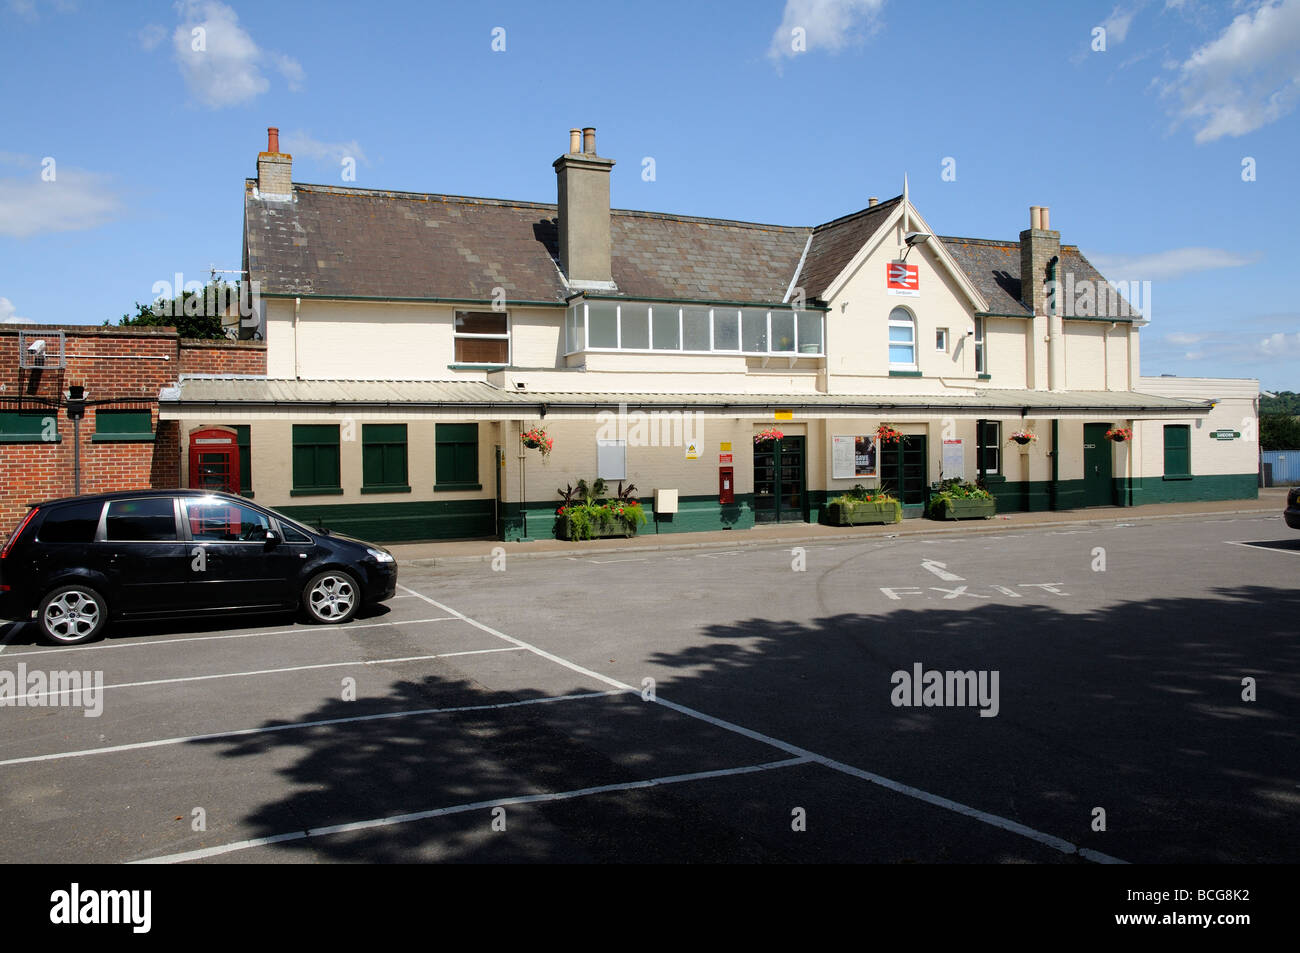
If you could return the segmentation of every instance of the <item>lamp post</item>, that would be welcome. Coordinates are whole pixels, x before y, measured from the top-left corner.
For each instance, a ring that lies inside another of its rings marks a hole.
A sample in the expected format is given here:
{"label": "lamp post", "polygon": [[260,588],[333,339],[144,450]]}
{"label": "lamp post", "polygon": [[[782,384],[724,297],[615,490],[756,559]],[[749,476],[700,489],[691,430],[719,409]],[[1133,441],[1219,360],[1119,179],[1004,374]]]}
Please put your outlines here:
{"label": "lamp post", "polygon": [[66,399],[66,409],[68,417],[73,421],[74,427],[74,495],[80,495],[80,424],[85,414],[86,398],[84,386],[70,383]]}

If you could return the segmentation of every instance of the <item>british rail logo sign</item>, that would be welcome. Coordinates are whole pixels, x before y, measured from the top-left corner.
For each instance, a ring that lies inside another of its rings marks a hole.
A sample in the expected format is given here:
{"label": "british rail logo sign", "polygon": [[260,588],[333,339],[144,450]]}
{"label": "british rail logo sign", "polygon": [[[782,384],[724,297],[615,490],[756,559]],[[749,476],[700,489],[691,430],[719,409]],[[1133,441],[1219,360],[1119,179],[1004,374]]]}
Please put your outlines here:
{"label": "british rail logo sign", "polygon": [[900,261],[886,262],[886,279],[887,293],[891,295],[908,296],[919,296],[919,276],[918,265],[909,265]]}

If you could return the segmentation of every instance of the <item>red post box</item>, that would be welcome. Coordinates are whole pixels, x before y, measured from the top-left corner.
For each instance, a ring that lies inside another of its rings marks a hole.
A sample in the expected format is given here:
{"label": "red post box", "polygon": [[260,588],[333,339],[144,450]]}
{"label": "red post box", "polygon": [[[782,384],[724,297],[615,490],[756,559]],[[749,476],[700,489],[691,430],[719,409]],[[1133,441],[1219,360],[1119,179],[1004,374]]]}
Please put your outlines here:
{"label": "red post box", "polygon": [[734,503],[734,468],[730,466],[720,466],[719,487],[719,502],[723,504]]}

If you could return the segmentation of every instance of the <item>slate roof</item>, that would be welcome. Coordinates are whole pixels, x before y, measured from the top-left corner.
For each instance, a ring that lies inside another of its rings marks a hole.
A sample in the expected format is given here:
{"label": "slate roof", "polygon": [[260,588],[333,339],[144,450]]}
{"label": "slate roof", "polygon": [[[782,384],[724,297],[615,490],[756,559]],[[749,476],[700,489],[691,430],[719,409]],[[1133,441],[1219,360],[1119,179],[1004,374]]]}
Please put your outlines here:
{"label": "slate roof", "polygon": [[816,227],[813,231],[812,241],[796,284],[803,287],[808,298],[820,298],[843,269],[877,230],[902,199],[902,195]]}
{"label": "slate roof", "polygon": [[406,411],[416,408],[454,410],[459,408],[500,409],[517,416],[545,404],[550,413],[566,409],[590,414],[602,409],[654,407],[676,409],[799,409],[812,412],[844,409],[921,413],[938,409],[958,413],[995,412],[1007,416],[1057,416],[1097,412],[1182,415],[1208,412],[1210,403],[1122,391],[1075,391],[1061,392],[1003,389],[979,389],[968,392],[886,395],[805,393],[784,394],[551,391],[507,391],[482,381],[304,380],[233,377],[182,378],[177,387],[165,389],[159,399],[163,408],[208,408],[227,405],[243,407],[292,405],[303,408],[380,407],[395,405]]}
{"label": "slate roof", "polygon": [[[392,192],[296,184],[293,203],[261,200],[248,179],[245,201],[245,225],[249,272],[266,294],[489,300],[501,286],[509,300],[562,304],[569,293],[559,272],[556,205],[446,195]],[[622,210],[611,210],[612,272],[620,294],[631,297],[774,303],[782,301],[811,229]]]}
{"label": "slate roof", "polygon": [[[504,287],[508,301],[563,304],[569,294],[558,265],[557,205],[449,195],[399,192],[294,183],[294,202],[262,200],[249,178],[245,196],[245,240],[249,278],[260,281],[263,295],[490,301]],[[611,210],[612,270],[619,295],[628,297],[775,304],[784,300],[793,278],[809,300],[819,300],[840,272],[897,207],[902,195],[815,227],[783,226],[627,210]],[[1029,317],[1029,310],[1020,302],[1019,243],[943,236],[940,240],[997,313]],[[1062,265],[1079,279],[1104,280],[1075,246],[1062,246]]]}
{"label": "slate roof", "polygon": [[[1018,241],[1003,241],[941,236],[940,240],[958,264],[988,301],[990,313],[1031,318],[1031,311],[1021,302],[1020,249]],[[1073,274],[1074,281],[1106,282],[1104,278],[1075,245],[1062,245],[1060,249],[1060,275]],[[1116,318],[1122,321],[1130,318]]]}

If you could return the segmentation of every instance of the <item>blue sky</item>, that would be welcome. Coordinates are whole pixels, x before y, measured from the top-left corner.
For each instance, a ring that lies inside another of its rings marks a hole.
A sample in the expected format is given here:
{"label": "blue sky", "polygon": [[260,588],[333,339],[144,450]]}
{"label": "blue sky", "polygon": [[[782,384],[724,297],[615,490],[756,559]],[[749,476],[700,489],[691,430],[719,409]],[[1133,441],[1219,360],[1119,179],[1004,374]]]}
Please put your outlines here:
{"label": "blue sky", "polygon": [[[1012,239],[1027,225],[1030,204],[1047,205],[1064,242],[1078,245],[1112,279],[1152,281],[1152,322],[1143,335],[1143,373],[1259,377],[1264,388],[1300,390],[1300,308],[1295,293],[1300,156],[1300,0],[1203,3],[1196,0],[983,4],[888,0],[774,0],[638,3],[250,2],[114,3],[89,0],[0,0],[0,319],[99,324],[149,300],[158,281],[206,279],[210,269],[239,267],[243,189],[270,124],[278,126],[297,181],[341,184],[345,158],[355,159],[356,186],[555,201],[554,159],[565,150],[570,126],[597,126],[599,153],[616,159],[611,201],[621,207],[800,225],[818,224],[900,192],[906,172],[915,205],[939,234]],[[655,161],[652,182],[641,175],[647,156]]]}

